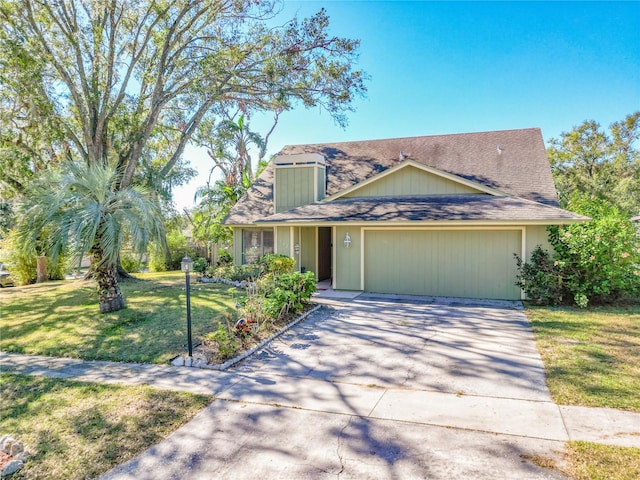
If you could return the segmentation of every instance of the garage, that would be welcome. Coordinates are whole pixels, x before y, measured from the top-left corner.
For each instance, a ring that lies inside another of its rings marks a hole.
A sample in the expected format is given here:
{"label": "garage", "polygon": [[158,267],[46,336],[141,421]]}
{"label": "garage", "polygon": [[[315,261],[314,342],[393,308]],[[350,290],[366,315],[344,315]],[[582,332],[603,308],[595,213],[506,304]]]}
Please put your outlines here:
{"label": "garage", "polygon": [[514,283],[516,279],[516,265],[512,254],[521,252],[522,229],[468,230],[415,230],[364,229],[363,271],[365,292],[476,298],[505,299],[514,300],[520,298],[520,290]]}

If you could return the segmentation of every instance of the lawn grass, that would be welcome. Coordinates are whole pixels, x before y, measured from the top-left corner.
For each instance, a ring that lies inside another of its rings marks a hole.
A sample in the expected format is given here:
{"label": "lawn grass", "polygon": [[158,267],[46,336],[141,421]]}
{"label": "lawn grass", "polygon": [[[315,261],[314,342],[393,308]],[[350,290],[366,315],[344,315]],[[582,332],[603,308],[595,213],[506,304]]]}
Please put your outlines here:
{"label": "lawn grass", "polygon": [[[186,350],[186,318],[185,277],[181,272],[138,274],[139,279],[122,282],[121,287],[128,307],[115,313],[99,314],[95,282],[82,280],[50,282],[4,289],[0,292],[0,350],[26,354],[144,363],[164,363]],[[228,292],[229,287],[216,284],[193,283],[191,288],[192,318],[194,344],[205,334],[216,329],[219,314],[233,307],[233,301]]]}
{"label": "lawn grass", "polygon": [[0,432],[10,434],[23,442],[30,455],[24,468],[12,479],[63,479],[68,480],[93,478],[128,460],[164,438],[191,418],[213,399],[209,396],[156,390],[145,386],[127,387],[25,375],[0,374],[0,412]]}
{"label": "lawn grass", "polygon": [[560,404],[599,407],[608,407],[640,412],[640,306],[617,307],[600,307],[584,310],[570,308],[528,307],[526,312],[532,326],[539,351],[545,364],[547,383],[554,401]]}
{"label": "lawn grass", "polygon": [[568,473],[573,480],[636,480],[640,478],[640,449],[605,445],[590,442],[572,441],[567,444],[566,453],[568,465]]}

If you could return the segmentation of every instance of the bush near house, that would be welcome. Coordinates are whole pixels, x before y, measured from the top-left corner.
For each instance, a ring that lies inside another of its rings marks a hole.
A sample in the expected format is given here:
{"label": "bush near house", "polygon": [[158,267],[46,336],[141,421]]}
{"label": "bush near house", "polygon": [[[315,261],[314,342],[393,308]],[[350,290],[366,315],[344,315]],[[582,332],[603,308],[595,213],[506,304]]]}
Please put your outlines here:
{"label": "bush near house", "polygon": [[589,303],[600,304],[637,299],[640,294],[640,239],[634,226],[628,217],[615,206],[593,197],[576,196],[569,202],[569,209],[593,218],[589,223],[549,227],[549,240],[554,249],[553,255],[538,248],[534,251],[529,261],[525,263],[516,255],[518,274],[517,285],[522,288],[533,303],[540,305],[554,305],[574,303],[584,309]]}
{"label": "bush near house", "polygon": [[[236,280],[250,280],[243,295],[237,297],[237,312],[224,318],[224,322],[219,323],[217,330],[207,336],[207,340],[216,346],[217,353],[215,361],[224,361],[234,356],[241,348],[247,348],[286,324],[290,318],[302,312],[308,304],[312,294],[316,291],[316,280],[313,272],[294,272],[295,259],[281,255],[270,254],[265,256],[255,265],[220,267],[214,270],[215,274],[224,278],[225,273],[232,275],[227,279]],[[245,278],[240,274],[246,274]]]}

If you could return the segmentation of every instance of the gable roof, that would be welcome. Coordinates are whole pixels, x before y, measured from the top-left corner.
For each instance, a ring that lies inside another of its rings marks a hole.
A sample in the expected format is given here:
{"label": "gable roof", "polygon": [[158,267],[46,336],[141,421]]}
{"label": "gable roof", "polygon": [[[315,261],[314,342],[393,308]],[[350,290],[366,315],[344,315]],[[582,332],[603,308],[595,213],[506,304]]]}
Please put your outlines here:
{"label": "gable roof", "polygon": [[364,187],[378,181],[403,169],[412,167],[435,176],[463,185],[473,190],[477,193],[485,193],[495,195],[504,195],[504,193],[485,185],[474,182],[462,177],[438,170],[425,164],[419,163],[410,159],[406,159],[380,173],[374,175],[335,194],[323,199],[326,201],[334,200],[345,196],[349,194],[357,192]]}
{"label": "gable roof", "polygon": [[[557,197],[541,133],[539,128],[400,138],[306,145],[285,146],[278,155],[317,153],[325,158],[327,166],[327,197],[331,197],[399,164],[406,159],[463,179],[515,196],[552,206],[557,206]],[[274,166],[272,161],[249,190],[231,210],[224,222],[229,225],[252,224],[261,219],[273,215],[273,194]]]}

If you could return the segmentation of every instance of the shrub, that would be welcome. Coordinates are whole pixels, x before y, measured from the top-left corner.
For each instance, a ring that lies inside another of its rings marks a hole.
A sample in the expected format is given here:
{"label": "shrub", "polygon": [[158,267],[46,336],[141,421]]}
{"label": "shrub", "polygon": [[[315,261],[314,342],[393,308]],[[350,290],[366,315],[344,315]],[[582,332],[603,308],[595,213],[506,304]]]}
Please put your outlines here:
{"label": "shrub", "polygon": [[285,255],[277,254],[265,254],[258,262],[258,264],[263,265],[265,273],[271,273],[277,275],[294,273],[295,259],[292,258]]}
{"label": "shrub", "polygon": [[208,266],[207,261],[207,260],[201,257],[196,257],[193,261],[193,271],[197,272],[198,273],[204,274]]}
{"label": "shrub", "polygon": [[605,303],[618,301],[627,298],[637,298],[640,293],[640,239],[634,226],[628,216],[609,203],[592,197],[576,196],[569,203],[569,208],[593,219],[588,223],[549,227],[549,240],[555,251],[552,264],[549,256],[543,257],[537,250],[533,252],[531,261],[524,264],[518,258],[518,285],[523,287],[532,300],[538,303],[551,304],[574,301],[577,305],[584,308],[590,303]]}
{"label": "shrub", "polygon": [[[10,232],[2,241],[2,257],[1,261],[6,264],[6,268],[15,280],[17,284],[22,285],[35,283],[37,278],[37,256],[26,254],[17,246],[14,240],[15,236]],[[66,265],[68,261],[67,255],[63,252],[58,258],[55,263],[51,257],[46,257],[46,262],[47,276],[48,280],[61,280],[65,278]]]}
{"label": "shrub", "polygon": [[556,305],[562,303],[564,294],[563,289],[562,277],[560,269],[553,259],[550,253],[543,249],[538,245],[533,251],[530,260],[524,264],[520,257],[516,253],[514,256],[516,260],[518,271],[516,285],[525,291],[527,298],[535,304],[544,305]]}
{"label": "shrub", "polygon": [[120,259],[121,265],[124,270],[128,273],[133,273],[140,272],[141,268],[141,263],[139,259],[132,255],[128,254],[121,254]]}
{"label": "shrub", "polygon": [[216,345],[221,360],[226,360],[234,356],[241,346],[241,342],[236,337],[234,330],[235,318],[227,311],[222,317],[218,324],[216,330],[204,336],[206,340],[210,341]]}
{"label": "shrub", "polygon": [[231,253],[227,250],[222,248],[218,250],[217,262],[217,266],[224,266],[229,265],[233,263],[233,257]]}
{"label": "shrub", "polygon": [[167,234],[166,238],[168,251],[163,253],[161,249],[155,248],[151,250],[149,264],[150,270],[156,272],[171,270],[180,270],[182,259],[186,256],[193,258],[198,257],[195,248],[189,245],[187,238],[179,231],[175,230]]}
{"label": "shrub", "polygon": [[205,276],[216,278],[223,278],[235,281],[252,281],[258,278],[262,272],[261,266],[256,264],[249,265],[237,266],[232,265],[214,268],[210,267],[206,269]]}

